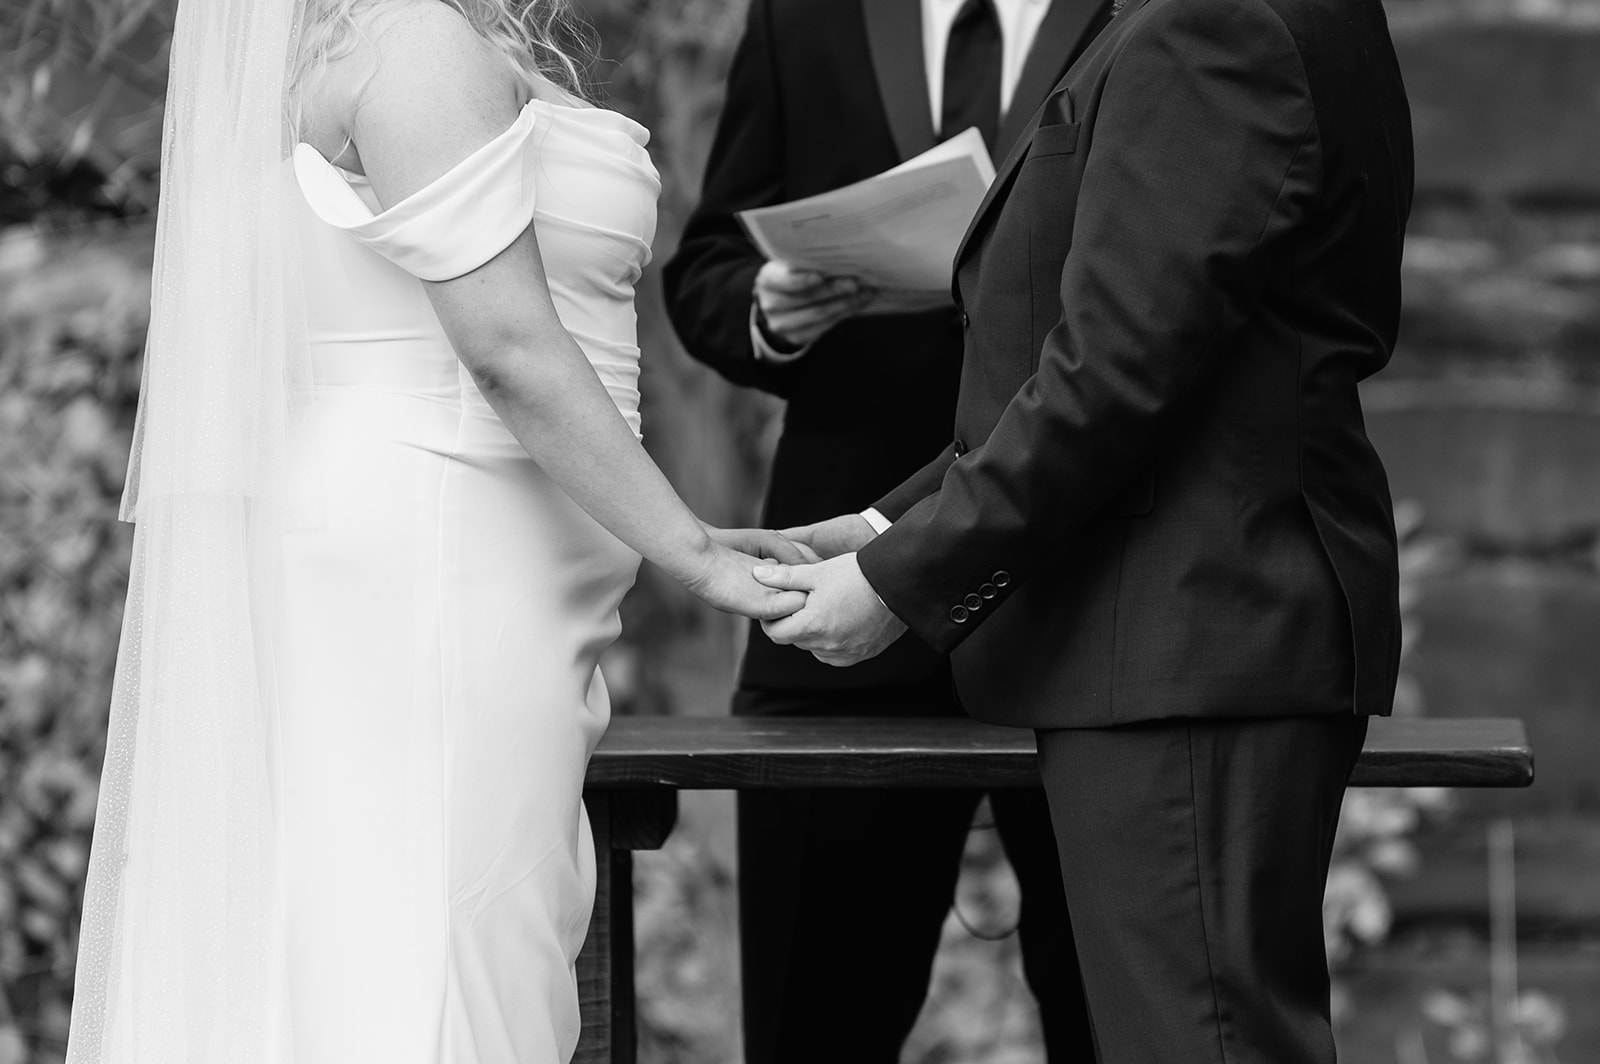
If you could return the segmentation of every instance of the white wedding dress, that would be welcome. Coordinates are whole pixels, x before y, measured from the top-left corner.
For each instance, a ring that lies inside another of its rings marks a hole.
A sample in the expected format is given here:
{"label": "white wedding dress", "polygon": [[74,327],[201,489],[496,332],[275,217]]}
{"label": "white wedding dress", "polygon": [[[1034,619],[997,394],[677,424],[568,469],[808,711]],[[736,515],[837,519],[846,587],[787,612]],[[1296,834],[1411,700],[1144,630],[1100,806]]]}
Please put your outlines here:
{"label": "white wedding dress", "polygon": [[573,963],[586,934],[594,892],[594,847],[580,797],[587,759],[608,722],[609,704],[597,659],[619,633],[618,604],[634,579],[639,558],[574,504],[535,464],[487,405],[448,343],[421,284],[465,274],[496,255],[533,221],[558,313],[637,434],[639,401],[634,286],[650,253],[659,185],[642,127],[615,112],[532,101],[505,132],[410,198],[381,210],[366,182],[301,144],[293,162],[304,205],[302,239],[314,378],[313,415],[291,438],[291,477],[315,518],[284,539],[277,676],[281,720],[275,753],[294,1064],[557,1064],[570,1058],[580,1029]]}

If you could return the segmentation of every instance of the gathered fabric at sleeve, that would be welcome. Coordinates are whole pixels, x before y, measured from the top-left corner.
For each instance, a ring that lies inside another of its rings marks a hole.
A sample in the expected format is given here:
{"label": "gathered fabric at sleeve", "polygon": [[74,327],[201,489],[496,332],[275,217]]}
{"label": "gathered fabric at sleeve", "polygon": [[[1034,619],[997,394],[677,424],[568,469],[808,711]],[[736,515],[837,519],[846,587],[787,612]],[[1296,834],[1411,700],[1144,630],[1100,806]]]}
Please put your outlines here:
{"label": "gathered fabric at sleeve", "polygon": [[350,184],[342,172],[308,144],[298,144],[294,154],[295,175],[309,206],[323,222],[341,230],[422,281],[445,281],[467,274],[496,257],[525,231],[534,216],[537,112],[530,104],[510,127],[427,185],[387,209],[375,213]]}

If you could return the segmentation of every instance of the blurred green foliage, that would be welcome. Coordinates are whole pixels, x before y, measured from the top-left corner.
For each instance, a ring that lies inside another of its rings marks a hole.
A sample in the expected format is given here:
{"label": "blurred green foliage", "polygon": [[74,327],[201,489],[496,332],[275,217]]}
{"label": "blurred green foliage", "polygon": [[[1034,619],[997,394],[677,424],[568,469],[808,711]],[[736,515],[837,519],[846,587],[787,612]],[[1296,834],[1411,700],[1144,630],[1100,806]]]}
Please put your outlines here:
{"label": "blurred green foliage", "polygon": [[[162,106],[164,102],[167,52],[175,7],[173,0],[0,0],[0,165],[8,170],[6,183],[17,190],[30,167],[35,178],[78,167],[97,178],[81,193],[124,211],[145,211],[155,207]],[[53,204],[35,199],[35,207],[49,211]]]}
{"label": "blurred green foliage", "polygon": [[112,224],[50,238],[22,227],[0,232],[0,1064],[58,1060],[64,1044],[78,910],[95,803],[131,530],[115,517],[126,462],[148,306],[149,228]]}

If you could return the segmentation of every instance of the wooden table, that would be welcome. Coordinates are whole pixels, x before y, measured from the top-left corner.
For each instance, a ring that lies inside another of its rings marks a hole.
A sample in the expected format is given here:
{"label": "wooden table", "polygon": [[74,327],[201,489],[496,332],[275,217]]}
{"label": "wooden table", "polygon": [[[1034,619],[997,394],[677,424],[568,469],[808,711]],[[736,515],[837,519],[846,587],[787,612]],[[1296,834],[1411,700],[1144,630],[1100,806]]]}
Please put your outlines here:
{"label": "wooden table", "polygon": [[[578,966],[584,1029],[574,1064],[632,1064],[635,1058],[633,963],[632,851],[660,848],[676,824],[678,790],[971,787],[984,790],[1039,786],[1033,733],[957,719],[743,718],[647,717],[616,719],[590,764],[585,797],[594,831],[598,863],[598,890],[593,921]],[[1533,757],[1520,721],[1505,719],[1382,719],[1374,719],[1352,780],[1354,786],[1526,787],[1533,781]]]}

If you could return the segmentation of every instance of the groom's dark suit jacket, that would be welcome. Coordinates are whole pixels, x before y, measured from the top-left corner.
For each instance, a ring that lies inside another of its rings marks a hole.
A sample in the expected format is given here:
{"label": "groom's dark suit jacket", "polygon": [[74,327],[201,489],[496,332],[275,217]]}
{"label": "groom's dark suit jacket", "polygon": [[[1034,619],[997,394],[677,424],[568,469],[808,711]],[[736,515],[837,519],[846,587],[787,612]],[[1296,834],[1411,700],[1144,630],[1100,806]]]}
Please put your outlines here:
{"label": "groom's dark suit jacket", "polygon": [[[759,388],[788,400],[763,518],[767,528],[804,524],[863,509],[921,465],[949,439],[963,348],[957,311],[865,317],[839,324],[794,362],[780,364],[756,359],[748,330],[754,279],[764,260],[737,222],[735,212],[829,191],[879,173],[935,145],[935,127],[928,100],[919,0],[753,0],[746,33],[734,58],[700,203],[664,273],[668,312],[688,351],[735,383]],[[935,680],[948,668],[942,656],[914,640],[904,640],[876,660],[843,671],[821,664],[800,648],[774,645],[754,624],[740,682],[747,688],[798,691],[873,687]],[[1035,38],[992,153],[1002,159],[1046,95],[1109,17],[1110,0],[1055,0]]]}
{"label": "groom's dark suit jacket", "polygon": [[1389,712],[1398,664],[1397,551],[1386,474],[1364,430],[1356,383],[1385,365],[1397,336],[1402,238],[1412,196],[1409,109],[1379,0],[1132,0],[1051,93],[1001,171],[957,258],[956,293],[966,324],[965,359],[953,436],[941,458],[877,504],[895,525],[858,554],[871,585],[925,645],[952,652],[964,704],[982,719],[1034,727],[1094,727],[1166,717]]}

